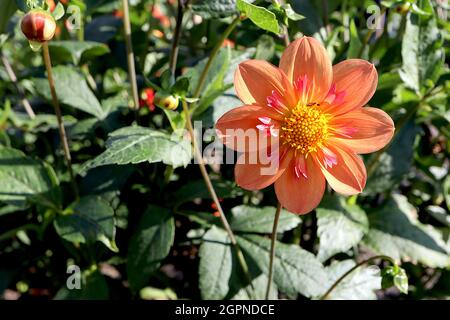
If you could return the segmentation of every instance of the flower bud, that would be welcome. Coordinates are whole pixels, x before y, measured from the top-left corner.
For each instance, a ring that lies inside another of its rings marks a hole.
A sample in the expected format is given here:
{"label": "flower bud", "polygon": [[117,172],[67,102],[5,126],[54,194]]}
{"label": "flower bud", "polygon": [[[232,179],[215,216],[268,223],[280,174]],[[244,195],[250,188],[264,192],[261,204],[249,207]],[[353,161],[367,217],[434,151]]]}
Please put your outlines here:
{"label": "flower bud", "polygon": [[178,107],[179,103],[179,98],[170,94],[162,92],[157,92],[154,99],[155,104],[162,108],[165,108],[170,110],[174,110]]}
{"label": "flower bud", "polygon": [[40,43],[48,41],[52,39],[55,33],[56,29],[56,23],[54,18],[47,12],[41,9],[32,10],[24,16],[21,23],[21,27],[22,31],[29,41],[40,42]]}

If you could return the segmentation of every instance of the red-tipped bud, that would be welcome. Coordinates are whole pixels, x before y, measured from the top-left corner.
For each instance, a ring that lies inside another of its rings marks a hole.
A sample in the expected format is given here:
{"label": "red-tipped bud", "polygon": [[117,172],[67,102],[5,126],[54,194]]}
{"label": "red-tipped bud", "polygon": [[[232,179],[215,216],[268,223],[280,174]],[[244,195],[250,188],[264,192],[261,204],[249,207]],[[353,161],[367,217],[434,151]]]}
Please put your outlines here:
{"label": "red-tipped bud", "polygon": [[178,107],[179,103],[179,98],[175,96],[162,92],[157,92],[154,99],[155,104],[162,108],[165,108],[170,110],[174,110]]}
{"label": "red-tipped bud", "polygon": [[40,9],[36,9],[32,10],[24,16],[21,23],[21,27],[22,31],[29,41],[40,42],[45,42],[50,40],[54,37],[56,29],[56,23],[54,18],[47,12]]}

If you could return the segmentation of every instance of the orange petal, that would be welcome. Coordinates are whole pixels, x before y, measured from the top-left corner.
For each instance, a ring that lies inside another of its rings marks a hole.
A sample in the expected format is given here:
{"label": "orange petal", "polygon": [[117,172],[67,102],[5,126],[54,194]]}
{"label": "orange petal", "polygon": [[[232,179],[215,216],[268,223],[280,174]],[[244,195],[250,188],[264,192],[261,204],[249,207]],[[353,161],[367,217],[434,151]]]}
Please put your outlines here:
{"label": "orange petal", "polygon": [[286,169],[283,174],[275,183],[275,189],[277,197],[283,207],[292,213],[303,214],[308,213],[318,206],[323,196],[325,188],[325,179],[318,166],[313,161],[311,156],[306,159],[306,163],[307,179],[302,175],[295,174],[295,159],[291,160],[290,164]]}
{"label": "orange petal", "polygon": [[[282,175],[290,161],[292,154],[288,152],[283,154],[280,159],[280,163],[268,163],[269,159],[264,157],[265,162],[261,163],[261,158],[258,154],[258,152],[253,152],[249,153],[245,153],[240,156],[235,167],[235,175],[236,183],[241,187],[248,190],[259,190],[267,187],[272,184]],[[279,152],[283,153],[283,151]]]}
{"label": "orange petal", "polygon": [[376,89],[378,81],[378,76],[374,65],[364,60],[358,59],[350,59],[333,66],[333,82],[336,86],[336,92],[345,92],[342,102],[335,106],[332,106],[331,112],[337,115],[346,113],[356,108],[365,106],[372,97]]}
{"label": "orange petal", "polygon": [[340,116],[336,117],[331,120],[330,125],[337,128],[350,129],[349,137],[332,138],[331,141],[333,140],[345,145],[358,154],[364,154],[374,152],[379,150],[386,146],[391,141],[395,129],[393,120],[391,119],[389,115],[380,109],[368,107],[360,108]]}
{"label": "orange petal", "polygon": [[274,126],[279,126],[280,114],[267,107],[263,107],[255,105],[247,105],[232,109],[226,113],[217,121],[216,126],[217,132],[219,137],[225,145],[234,150],[241,152],[247,152],[259,150],[260,148],[264,148],[278,141],[278,138],[269,136],[263,131],[260,130],[256,127],[262,124],[261,118],[269,118],[271,122]]}
{"label": "orange petal", "polygon": [[282,98],[284,103],[290,105],[294,103],[292,86],[288,79],[282,70],[263,60],[249,60],[239,64],[239,65],[235,73],[234,82],[237,94],[244,103],[249,105],[254,104],[265,106],[267,105],[267,97],[271,96],[274,90]]}
{"label": "orange petal", "polygon": [[320,167],[328,183],[335,191],[344,195],[352,195],[360,193],[365,186],[366,180],[367,178],[366,169],[361,158],[349,149],[344,146],[333,145],[335,146],[327,146],[334,154],[336,156],[337,164],[326,168],[323,162],[318,154],[314,157],[316,162]]}
{"label": "orange petal", "polygon": [[332,64],[327,52],[320,42],[313,38],[309,37],[303,37],[291,43],[284,52],[281,58],[280,67],[286,74],[291,81],[293,83],[306,75],[308,82],[312,85],[311,90],[311,102],[321,103],[326,97],[332,84]]}

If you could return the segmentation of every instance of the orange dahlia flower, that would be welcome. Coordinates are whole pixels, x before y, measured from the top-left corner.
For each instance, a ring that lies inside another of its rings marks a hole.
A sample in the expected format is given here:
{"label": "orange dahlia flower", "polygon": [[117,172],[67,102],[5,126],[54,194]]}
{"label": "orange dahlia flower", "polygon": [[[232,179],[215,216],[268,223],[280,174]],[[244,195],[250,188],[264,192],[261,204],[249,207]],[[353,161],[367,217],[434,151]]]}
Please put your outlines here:
{"label": "orange dahlia flower", "polygon": [[[333,66],[324,47],[315,38],[303,37],[290,44],[281,57],[279,68],[265,61],[257,60],[249,60],[240,64],[235,74],[234,84],[237,94],[244,104],[228,112],[219,119],[216,126],[219,136],[224,144],[242,153],[234,170],[237,184],[247,190],[257,190],[262,189],[274,183],[276,195],[282,206],[294,213],[303,214],[310,212],[321,202],[327,182],[336,192],[346,195],[361,193],[365,185],[367,176],[365,166],[359,154],[371,153],[384,147],[393,138],[394,124],[391,118],[382,110],[365,106],[371,98],[376,90],[378,78],[374,65],[366,61],[358,59],[350,59]],[[246,161],[250,156],[266,152],[272,159],[276,156],[278,165],[272,174],[264,174],[263,168],[268,165],[259,160],[252,163]],[[239,143],[247,137],[242,133],[250,130],[257,132],[259,142]],[[263,144],[259,143],[261,136],[268,142]]]}

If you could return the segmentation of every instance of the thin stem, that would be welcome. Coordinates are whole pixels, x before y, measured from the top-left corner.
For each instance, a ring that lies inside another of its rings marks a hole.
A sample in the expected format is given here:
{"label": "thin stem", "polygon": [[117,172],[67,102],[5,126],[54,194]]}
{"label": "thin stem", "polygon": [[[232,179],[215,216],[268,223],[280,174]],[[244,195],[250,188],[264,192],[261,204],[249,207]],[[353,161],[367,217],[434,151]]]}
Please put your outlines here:
{"label": "thin stem", "polygon": [[320,299],[321,300],[325,300],[336,287],[349,275],[357,269],[362,266],[375,260],[379,259],[386,260],[390,262],[395,265],[396,263],[392,258],[384,255],[379,255],[367,259],[357,264],[352,268],[345,273],[337,280],[334,283]]}
{"label": "thin stem", "polygon": [[[289,34],[287,26],[283,25],[282,27],[284,36],[283,37],[284,42],[286,47],[289,46],[290,42]],[[281,5],[279,1],[277,0],[272,0],[272,3],[276,6],[280,7]]]}
{"label": "thin stem", "polygon": [[[394,140],[401,130],[406,124],[411,117],[416,113],[419,108],[421,104],[419,103],[412,108],[397,122],[395,131],[393,136],[390,142],[394,141]],[[383,153],[389,148],[391,144],[388,144],[382,149],[375,153],[368,163],[367,166],[367,175],[369,176],[373,173],[376,168],[379,161]]]}
{"label": "thin stem", "polygon": [[19,84],[18,81],[17,77],[13,69],[6,56],[2,54],[1,57],[6,71],[10,79],[13,83],[15,85],[16,89],[18,92],[21,99],[21,101],[28,115],[33,120],[36,116],[28,100],[25,96],[24,90],[22,88]]}
{"label": "thin stem", "polygon": [[202,89],[208,73],[214,59],[218,53],[223,43],[228,37],[230,34],[240,21],[241,19],[240,17],[236,17],[232,22],[226,29],[219,40],[218,41],[213,49],[203,70],[199,78],[199,80],[196,88],[194,92],[193,98],[199,98]]}
{"label": "thin stem", "polygon": [[253,291],[253,287],[250,274],[249,269],[242,252],[238,244],[235,236],[229,224],[221,205],[213,185],[207,171],[206,166],[204,162],[203,157],[198,145],[190,116],[189,108],[186,101],[182,101],[183,110],[186,118],[186,125],[190,135],[192,141],[192,145],[194,150],[194,156],[197,161],[203,178],[205,182],[207,188],[215,204],[220,215],[220,218],[224,228],[229,236],[231,243],[234,247],[237,253],[238,261],[241,266],[248,281]]}
{"label": "thin stem", "polygon": [[275,255],[275,248],[277,235],[277,231],[279,219],[281,212],[282,206],[280,202],[278,202],[277,208],[275,214],[272,233],[271,239],[270,258],[269,263],[269,267],[268,280],[266,290],[265,299],[268,300],[269,298],[272,280],[273,278],[273,267]]}
{"label": "thin stem", "polygon": [[[363,42],[359,52],[357,57],[361,57],[363,55],[364,51],[370,40],[370,39],[375,31],[377,30],[376,28],[372,28],[371,30],[370,28]],[[380,14],[379,20],[380,19],[382,19],[386,12],[386,8],[383,8]],[[377,23],[378,25],[378,20]]]}
{"label": "thin stem", "polygon": [[43,52],[45,65],[52,98],[56,116],[61,141],[63,148],[65,158],[68,169],[73,190],[75,197],[78,198],[78,191],[73,172],[72,165],[72,160],[68,141],[62,117],[62,115],[59,103],[57,96],[53,77],[51,59],[47,42],[43,42]]}
{"label": "thin stem", "polygon": [[131,85],[134,108],[136,111],[139,107],[139,100],[137,82],[135,61],[133,48],[132,43],[132,35],[130,18],[128,0],[122,0],[123,5],[124,19],[123,23],[124,23],[125,40],[126,44],[127,58],[128,66],[129,80]]}
{"label": "thin stem", "polygon": [[183,0],[178,0],[177,16],[176,23],[173,40],[172,43],[172,48],[170,58],[169,68],[171,71],[172,75],[174,75],[176,70],[177,61],[179,49],[179,45],[180,37],[182,29],[182,24],[183,20],[184,10]]}

